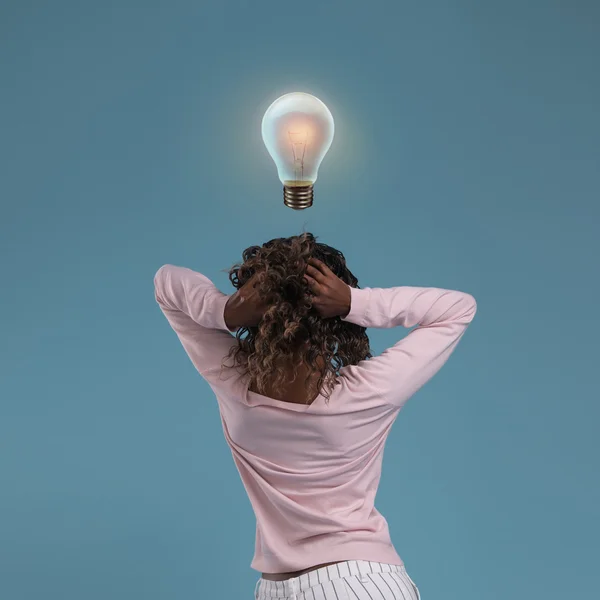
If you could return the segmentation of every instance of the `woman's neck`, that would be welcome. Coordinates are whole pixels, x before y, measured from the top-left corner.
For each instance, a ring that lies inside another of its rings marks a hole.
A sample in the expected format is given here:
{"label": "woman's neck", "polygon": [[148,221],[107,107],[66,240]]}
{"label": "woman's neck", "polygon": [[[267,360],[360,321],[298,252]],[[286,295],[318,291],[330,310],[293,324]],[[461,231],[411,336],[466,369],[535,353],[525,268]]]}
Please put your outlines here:
{"label": "woman's neck", "polygon": [[268,385],[264,395],[280,400],[293,403],[310,404],[319,394],[318,384],[320,377],[323,373],[325,362],[322,357],[318,357],[315,363],[315,367],[309,367],[305,362],[298,366],[295,380],[293,379],[294,373],[293,365],[289,365],[289,359],[282,365],[282,361],[278,361],[280,366],[283,366],[286,371],[286,383],[283,384],[281,393],[277,394],[272,390],[270,385]]}

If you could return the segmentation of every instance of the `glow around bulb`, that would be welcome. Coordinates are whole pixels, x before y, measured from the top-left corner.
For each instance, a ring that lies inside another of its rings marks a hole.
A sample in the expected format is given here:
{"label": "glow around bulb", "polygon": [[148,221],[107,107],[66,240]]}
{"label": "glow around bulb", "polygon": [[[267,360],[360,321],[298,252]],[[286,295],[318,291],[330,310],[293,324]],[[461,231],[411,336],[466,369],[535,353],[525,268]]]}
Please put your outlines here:
{"label": "glow around bulb", "polygon": [[334,123],[332,115],[326,105],[316,97],[306,93],[294,92],[282,96],[273,102],[264,115],[262,122],[262,138],[269,153],[275,162],[280,180],[284,186],[284,204],[295,209],[303,209],[312,205],[313,197],[313,186],[317,179],[319,167],[331,145],[334,135]]}

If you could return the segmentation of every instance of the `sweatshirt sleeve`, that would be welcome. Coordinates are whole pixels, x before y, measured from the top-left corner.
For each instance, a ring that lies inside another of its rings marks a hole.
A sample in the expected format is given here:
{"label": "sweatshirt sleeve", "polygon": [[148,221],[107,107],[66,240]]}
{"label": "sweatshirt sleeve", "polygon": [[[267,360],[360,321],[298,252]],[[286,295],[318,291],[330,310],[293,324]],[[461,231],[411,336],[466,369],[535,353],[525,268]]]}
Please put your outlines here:
{"label": "sweatshirt sleeve", "polygon": [[232,344],[237,340],[230,332],[227,327],[224,318],[224,310],[229,296],[220,292],[208,278],[187,268],[170,265],[163,265],[154,276],[155,298],[169,323],[177,335],[187,354],[198,371],[202,375],[221,366],[221,362],[226,356]]}
{"label": "sweatshirt sleeve", "polygon": [[388,404],[401,408],[408,399],[438,372],[448,359],[475,315],[477,306],[473,296],[461,292],[442,289],[403,286],[390,288],[351,288],[351,310],[343,320],[365,327],[388,328],[400,326],[407,328],[417,327],[402,339],[380,355],[360,363],[359,375],[365,384],[377,390]]}

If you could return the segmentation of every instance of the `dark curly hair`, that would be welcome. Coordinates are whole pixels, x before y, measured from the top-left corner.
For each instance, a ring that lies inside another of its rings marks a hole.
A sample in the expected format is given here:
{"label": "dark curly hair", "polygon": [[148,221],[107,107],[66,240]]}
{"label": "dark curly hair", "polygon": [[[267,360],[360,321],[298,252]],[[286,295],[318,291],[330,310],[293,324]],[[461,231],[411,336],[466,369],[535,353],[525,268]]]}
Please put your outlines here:
{"label": "dark curly hair", "polygon": [[[264,394],[268,385],[276,394],[281,392],[284,383],[289,380],[289,366],[293,368],[293,381],[297,378],[299,364],[311,365],[306,381],[307,385],[314,374],[322,370],[317,386],[328,402],[337,380],[335,376],[342,366],[353,365],[372,356],[366,328],[344,321],[339,317],[325,319],[320,317],[312,306],[312,297],[303,276],[311,256],[322,261],[343,281],[352,287],[359,288],[357,279],[348,268],[343,253],[318,241],[312,233],[304,232],[297,236],[273,239],[260,246],[252,246],[243,251],[243,261],[227,269],[231,283],[237,290],[257,273],[257,290],[269,307],[258,326],[240,328],[235,335],[239,344],[234,344],[226,358],[234,357],[234,364],[229,366],[243,369],[242,375],[250,375],[249,385]],[[323,357],[325,365],[321,369],[314,367],[318,357]]]}

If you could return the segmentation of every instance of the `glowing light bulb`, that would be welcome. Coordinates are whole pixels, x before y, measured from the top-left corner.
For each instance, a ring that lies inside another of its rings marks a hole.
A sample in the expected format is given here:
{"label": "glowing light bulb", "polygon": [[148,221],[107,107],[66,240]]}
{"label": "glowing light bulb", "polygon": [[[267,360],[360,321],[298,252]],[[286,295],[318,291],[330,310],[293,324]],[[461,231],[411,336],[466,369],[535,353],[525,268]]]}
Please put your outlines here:
{"label": "glowing light bulb", "polygon": [[262,138],[269,153],[275,162],[280,180],[284,186],[284,205],[300,211],[313,205],[313,187],[318,175],[318,170],[323,159],[330,147],[334,136],[334,123],[332,115],[326,105],[316,97],[306,93],[294,92],[282,96],[273,102],[264,115],[262,122]]}

